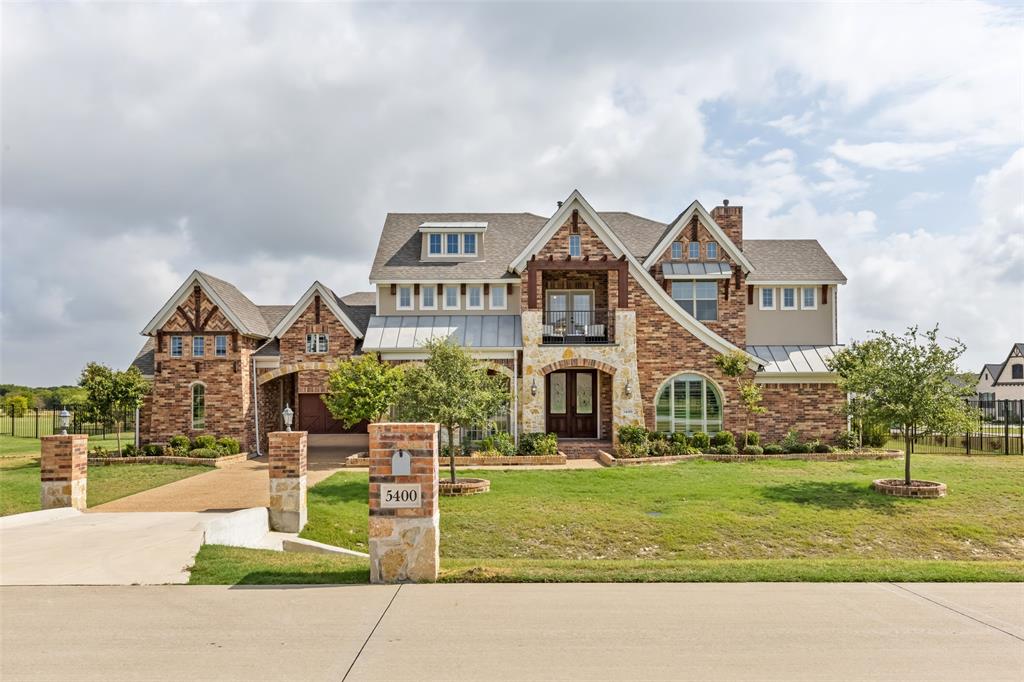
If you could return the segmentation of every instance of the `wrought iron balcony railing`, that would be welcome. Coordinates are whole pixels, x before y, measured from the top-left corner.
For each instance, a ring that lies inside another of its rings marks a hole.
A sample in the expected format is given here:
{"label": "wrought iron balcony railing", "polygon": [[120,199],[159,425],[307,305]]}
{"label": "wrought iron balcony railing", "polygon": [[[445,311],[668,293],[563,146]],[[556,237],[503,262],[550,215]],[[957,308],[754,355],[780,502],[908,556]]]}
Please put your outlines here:
{"label": "wrought iron balcony railing", "polygon": [[543,344],[548,345],[597,344],[606,344],[614,342],[614,311],[602,309],[563,311],[543,310]]}

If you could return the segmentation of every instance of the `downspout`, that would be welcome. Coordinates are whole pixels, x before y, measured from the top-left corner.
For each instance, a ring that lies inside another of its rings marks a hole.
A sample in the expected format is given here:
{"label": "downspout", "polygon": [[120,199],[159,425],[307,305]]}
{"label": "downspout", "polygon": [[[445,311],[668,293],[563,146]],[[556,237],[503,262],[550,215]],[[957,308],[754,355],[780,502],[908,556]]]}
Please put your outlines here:
{"label": "downspout", "polygon": [[515,445],[518,453],[519,440],[518,417],[518,351],[513,351],[513,376],[512,380],[513,396],[512,426]]}
{"label": "downspout", "polygon": [[255,355],[252,358],[252,374],[253,396],[253,410],[254,416],[255,438],[256,456],[261,457],[259,422],[258,391],[256,367],[256,360]]}

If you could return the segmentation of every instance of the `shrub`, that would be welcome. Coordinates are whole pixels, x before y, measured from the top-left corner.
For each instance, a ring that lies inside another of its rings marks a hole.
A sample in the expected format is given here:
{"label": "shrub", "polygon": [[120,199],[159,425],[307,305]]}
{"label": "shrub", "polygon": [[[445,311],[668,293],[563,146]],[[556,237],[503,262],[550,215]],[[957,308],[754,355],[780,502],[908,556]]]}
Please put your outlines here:
{"label": "shrub", "polygon": [[670,436],[666,432],[656,431],[648,432],[648,441],[668,441]]}
{"label": "shrub", "polygon": [[763,454],[783,454],[785,451],[781,445],[777,444],[769,444],[763,447]]}
{"label": "shrub", "polygon": [[531,432],[520,435],[520,453],[526,455],[554,455],[558,454],[557,445],[557,436],[553,433]]}
{"label": "shrub", "polygon": [[646,444],[649,439],[649,435],[647,431],[643,426],[633,425],[627,425],[619,428],[618,434],[619,438],[619,444],[639,446]]}
{"label": "shrub", "polygon": [[163,454],[165,447],[159,444],[153,443],[142,446],[142,451],[144,455],[149,456],[158,456]]}
{"label": "shrub", "polygon": [[735,455],[738,451],[735,445],[725,444],[727,445],[722,445],[715,448],[716,454],[729,455]]}
{"label": "shrub", "polygon": [[502,456],[510,456],[514,455],[516,450],[513,438],[510,433],[502,432],[498,432],[481,440],[479,447],[480,451],[492,452]]}
{"label": "shrub", "polygon": [[857,448],[859,441],[857,433],[847,430],[838,433],[834,439],[834,441],[839,448],[846,450],[851,450]]}
{"label": "shrub", "polygon": [[190,449],[191,445],[191,441],[187,436],[181,435],[174,435],[169,441],[169,446],[177,451],[186,451]]}
{"label": "shrub", "polygon": [[216,441],[217,447],[222,448],[226,454],[234,455],[240,453],[240,444],[237,439],[229,437],[222,437]]}
{"label": "shrub", "polygon": [[616,458],[623,459],[627,459],[636,458],[642,456],[636,452],[629,446],[624,445],[620,443],[614,447],[614,454]]}
{"label": "shrub", "polygon": [[671,434],[671,439],[672,443],[676,444],[680,444],[684,446],[688,445],[688,440],[684,432],[675,432]]}
{"label": "shrub", "polygon": [[217,445],[217,440],[215,436],[207,434],[196,436],[192,443],[191,447],[193,450],[198,449],[215,449]]}
{"label": "shrub", "polygon": [[123,446],[121,451],[122,455],[126,457],[131,457],[139,455],[139,449],[133,444],[127,444]]}
{"label": "shrub", "polygon": [[728,431],[718,431],[713,438],[713,443],[716,447],[727,446],[735,446],[735,439],[733,434]]}
{"label": "shrub", "polygon": [[830,445],[826,443],[817,442],[814,446],[814,452],[819,453],[830,453],[834,451],[834,448]]}
{"label": "shrub", "polygon": [[677,442],[672,442],[669,447],[670,447],[670,453],[673,455],[684,455],[689,454],[690,449],[685,443]]}
{"label": "shrub", "polygon": [[790,429],[780,444],[784,451],[788,453],[799,452],[798,448],[802,444],[798,432],[794,429]]}
{"label": "shrub", "polygon": [[764,453],[764,451],[759,445],[755,445],[751,444],[744,447],[742,452],[746,455],[760,455]]}
{"label": "shrub", "polygon": [[656,439],[651,442],[649,446],[649,456],[659,457],[671,454],[671,446],[665,439]]}
{"label": "shrub", "polygon": [[101,446],[98,445],[93,447],[90,451],[90,456],[97,457],[108,457],[109,453]]}
{"label": "shrub", "polygon": [[703,454],[697,447],[687,446],[685,454],[692,455],[699,455]]}
{"label": "shrub", "polygon": [[760,446],[760,436],[758,432],[754,431],[747,431],[745,434],[746,444],[754,446]]}
{"label": "shrub", "polygon": [[792,453],[801,454],[806,454],[812,452],[812,443],[800,443],[795,446],[793,450],[791,450]]}
{"label": "shrub", "polygon": [[216,448],[195,448],[189,452],[189,456],[199,458],[216,458],[222,455],[222,452]]}
{"label": "shrub", "polygon": [[875,447],[877,448],[884,447],[890,437],[889,428],[884,424],[865,424],[863,428],[863,444],[868,447]]}
{"label": "shrub", "polygon": [[690,445],[695,448],[703,452],[708,450],[710,446],[710,440],[708,434],[701,431],[697,431],[690,436]]}

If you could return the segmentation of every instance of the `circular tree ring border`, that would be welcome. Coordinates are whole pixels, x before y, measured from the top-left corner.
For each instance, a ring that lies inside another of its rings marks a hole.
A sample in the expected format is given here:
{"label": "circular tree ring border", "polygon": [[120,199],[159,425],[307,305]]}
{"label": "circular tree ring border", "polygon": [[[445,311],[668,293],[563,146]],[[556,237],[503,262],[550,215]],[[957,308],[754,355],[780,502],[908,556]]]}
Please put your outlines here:
{"label": "circular tree ring border", "polygon": [[873,481],[872,486],[877,492],[888,495],[900,497],[925,498],[938,498],[946,496],[947,492],[946,484],[939,482],[919,480],[912,479],[910,486],[906,485],[903,479],[878,479]]}
{"label": "circular tree ring border", "polygon": [[489,492],[490,488],[490,481],[487,479],[475,478],[458,478],[454,484],[449,480],[439,480],[439,491],[441,496],[465,496]]}

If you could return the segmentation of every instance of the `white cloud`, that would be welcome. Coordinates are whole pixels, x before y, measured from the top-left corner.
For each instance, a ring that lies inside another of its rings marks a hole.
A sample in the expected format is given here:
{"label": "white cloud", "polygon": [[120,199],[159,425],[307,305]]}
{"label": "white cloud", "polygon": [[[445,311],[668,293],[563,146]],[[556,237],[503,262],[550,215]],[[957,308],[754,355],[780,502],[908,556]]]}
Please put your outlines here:
{"label": "white cloud", "polygon": [[863,144],[849,144],[842,138],[828,148],[831,153],[842,159],[865,167],[883,170],[908,171],[917,171],[923,169],[923,164],[947,157],[956,151],[958,145],[954,142],[921,143],[905,142],[878,142]]}
{"label": "white cloud", "polygon": [[767,125],[778,129],[789,136],[801,137],[809,133],[813,127],[812,123],[814,115],[812,111],[809,110],[798,116],[793,114],[787,114],[777,119],[768,122]]}
{"label": "white cloud", "polygon": [[907,195],[896,203],[896,209],[903,211],[908,211],[938,199],[943,195],[939,192],[921,191],[914,191]]}
{"label": "white cloud", "polygon": [[824,193],[852,198],[862,195],[870,183],[860,178],[848,167],[842,164],[834,158],[830,157],[817,162],[812,166],[827,178],[815,184],[815,190]]}

